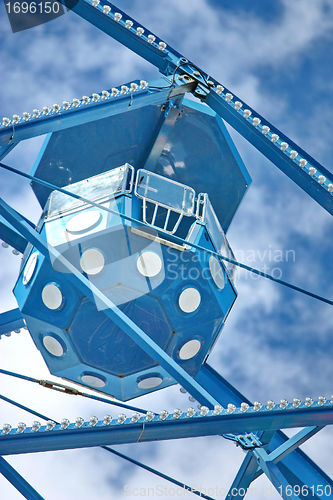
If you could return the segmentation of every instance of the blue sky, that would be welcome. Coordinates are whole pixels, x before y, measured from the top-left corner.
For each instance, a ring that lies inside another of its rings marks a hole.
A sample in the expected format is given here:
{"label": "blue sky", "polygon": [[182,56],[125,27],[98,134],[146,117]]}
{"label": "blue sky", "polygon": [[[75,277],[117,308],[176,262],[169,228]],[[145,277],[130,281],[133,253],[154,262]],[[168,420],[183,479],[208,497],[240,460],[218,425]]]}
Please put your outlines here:
{"label": "blue sky", "polygon": [[[125,0],[117,5],[217,79],[275,125],[332,172],[333,32],[333,6],[330,0],[284,0],[273,2],[266,0],[162,0],[158,2]],[[330,397],[332,390],[332,310],[329,306],[262,279],[256,280],[242,272],[238,278],[238,298],[209,362],[250,399],[261,401],[324,396]],[[155,69],[71,12],[46,25],[13,35],[1,3],[0,12],[1,116],[9,116],[107,89],[137,78],[150,81],[158,76]],[[329,215],[234,131],[230,132],[251,175],[253,183],[227,234],[231,245],[241,261],[258,268],[279,266],[286,280],[329,298],[333,297],[331,253],[333,223]],[[98,449],[15,457],[8,459],[48,499],[89,499],[124,498],[124,485],[147,488],[166,483]],[[121,447],[117,448],[185,482],[210,487],[228,488],[244,455],[232,443],[216,438],[201,439]],[[42,389],[2,378],[3,393],[56,418],[97,415],[101,417],[107,411],[104,407],[47,393]],[[0,357],[5,368],[40,378],[50,378],[39,354],[34,347],[28,333],[24,332],[0,341]],[[33,221],[39,218],[39,207],[27,182],[1,171],[0,195]],[[16,307],[11,291],[16,279],[20,259],[0,246],[0,311]],[[327,427],[302,447],[329,475],[333,475],[331,452],[333,433]],[[174,387],[133,402],[153,410],[187,408],[187,398]],[[42,142],[41,138],[20,144],[6,159],[6,163],[29,172]],[[21,420],[30,423],[33,417],[1,403],[0,425],[8,421],[14,426]],[[295,259],[274,264],[269,257],[269,250],[294,251]],[[22,497],[0,477],[0,491],[6,500],[15,500]],[[258,491],[256,498],[263,499],[262,488],[267,482],[262,477],[253,485]],[[274,491],[271,498],[281,498]]]}

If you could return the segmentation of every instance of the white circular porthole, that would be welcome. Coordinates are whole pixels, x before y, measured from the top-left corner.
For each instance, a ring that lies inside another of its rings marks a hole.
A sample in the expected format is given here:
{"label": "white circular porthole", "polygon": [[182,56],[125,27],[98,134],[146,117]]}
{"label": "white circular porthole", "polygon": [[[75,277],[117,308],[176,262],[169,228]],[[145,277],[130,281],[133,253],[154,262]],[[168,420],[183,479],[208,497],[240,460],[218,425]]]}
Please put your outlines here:
{"label": "white circular porthole", "polygon": [[104,380],[99,377],[94,375],[85,374],[81,376],[81,380],[83,383],[92,387],[98,388],[102,388],[105,387],[106,383]]}
{"label": "white circular porthole", "polygon": [[194,312],[199,306],[201,302],[201,296],[199,292],[196,288],[189,287],[184,290],[183,291],[180,295],[179,298],[179,306],[182,311],[188,313]]}
{"label": "white circular porthole", "polygon": [[158,386],[162,383],[163,379],[161,377],[157,376],[153,376],[140,380],[138,383],[138,387],[141,389],[149,389],[154,388]]}
{"label": "white circular porthole", "polygon": [[30,256],[25,266],[24,272],[23,273],[23,277],[22,281],[24,286],[28,285],[32,278],[36,268],[38,259],[38,254],[37,252],[33,252]]}
{"label": "white circular porthole", "polygon": [[46,350],[51,354],[55,356],[60,357],[64,354],[64,349],[62,345],[57,339],[50,335],[47,335],[43,337],[43,344]]}
{"label": "white circular porthole", "polygon": [[194,339],[185,343],[181,348],[179,352],[179,358],[183,360],[187,360],[193,358],[199,351],[201,347],[201,343],[198,339]]}
{"label": "white circular porthole", "polygon": [[95,275],[101,272],[105,265],[105,260],[104,256],[100,250],[93,248],[83,251],[80,261],[80,265],[83,271],[89,275]]}
{"label": "white circular porthole", "polygon": [[213,256],[212,255],[209,259],[209,268],[211,275],[212,278],[215,284],[219,289],[223,289],[225,285],[225,281],[224,272],[218,260]]}
{"label": "white circular porthole", "polygon": [[161,271],[162,267],[162,260],[155,252],[147,251],[140,254],[137,260],[137,268],[141,275],[148,277],[153,277],[157,275]]}
{"label": "white circular porthole", "polygon": [[48,309],[55,310],[59,308],[62,304],[63,300],[63,297],[61,291],[57,285],[53,283],[51,283],[46,285],[43,289],[42,294],[42,300],[44,304]]}
{"label": "white circular porthole", "polygon": [[101,212],[94,210],[96,211],[85,211],[80,213],[69,220],[66,225],[66,230],[73,234],[78,234],[86,232],[94,228],[100,223],[102,216]]}

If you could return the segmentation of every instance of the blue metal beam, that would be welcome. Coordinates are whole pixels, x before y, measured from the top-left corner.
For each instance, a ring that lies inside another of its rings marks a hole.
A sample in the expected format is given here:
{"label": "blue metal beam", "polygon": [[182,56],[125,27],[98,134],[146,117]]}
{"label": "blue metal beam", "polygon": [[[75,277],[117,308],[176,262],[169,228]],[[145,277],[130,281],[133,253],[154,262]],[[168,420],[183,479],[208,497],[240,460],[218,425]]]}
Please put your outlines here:
{"label": "blue metal beam", "polygon": [[290,438],[284,443],[271,452],[269,455],[270,460],[274,462],[275,464],[282,460],[286,456],[305,442],[318,432],[324,427],[321,426],[315,426],[309,427],[303,429]]}
{"label": "blue metal beam", "polygon": [[231,486],[226,497],[226,500],[239,500],[243,499],[247,492],[253,480],[255,474],[258,468],[258,464],[253,455],[252,450],[251,452],[247,452],[247,454],[243,461]]}
{"label": "blue metal beam", "polygon": [[238,434],[257,431],[261,429],[269,429],[292,428],[319,424],[326,425],[333,423],[333,404],[327,403],[322,406],[318,405],[310,409],[304,405],[296,409],[283,409],[270,410],[265,407],[258,411],[251,409],[244,413],[239,407],[230,414],[227,410],[222,410],[217,416],[212,409],[203,417],[199,411],[192,417],[188,417],[186,413],[177,418],[172,415],[163,420],[157,415],[150,421],[142,417],[135,423],[129,418],[122,424],[115,420],[109,425],[104,425],[102,420],[93,427],[87,421],[79,430],[73,422],[67,429],[62,429],[60,425],[56,425],[52,431],[47,430],[46,426],[41,427],[39,431],[35,432],[28,428],[21,434],[15,428],[7,434],[0,434],[0,454],[2,455],[57,450],[106,445],[114,445],[139,442],[138,440],[147,442],[152,441],[225,434],[229,433]]}
{"label": "blue metal beam", "polygon": [[283,499],[286,500],[290,499],[293,500],[300,500],[301,497],[296,494],[287,480],[282,473],[274,463],[275,462],[270,461],[268,456],[265,450],[261,449],[256,449],[253,453],[255,457],[256,457],[261,468],[267,476]]}
{"label": "blue metal beam", "polygon": [[[173,49],[168,46],[163,49],[159,44],[164,41],[136,21],[127,14],[110,2],[105,0],[101,3],[97,1],[97,5],[93,6],[92,1],[86,0],[62,0],[65,5],[81,17],[134,52],[159,69],[162,74],[169,74],[173,73],[175,67],[182,56]],[[137,27],[144,29],[143,34],[138,34]],[[115,17],[115,13],[120,14],[121,18]],[[128,25],[128,22],[132,23],[132,27]],[[109,12],[105,12],[105,6]],[[150,38],[154,36],[154,41]]]}
{"label": "blue metal beam", "polygon": [[[308,479],[310,485],[320,485],[329,486],[333,489],[333,482],[301,449],[297,448],[282,458],[281,463],[286,470],[293,471],[297,471],[297,476],[305,485]],[[211,367],[207,363],[200,368],[196,380],[208,390],[212,391],[225,407],[230,402],[240,407],[241,402],[246,402],[251,405],[253,404],[233,387],[219,374]],[[272,431],[266,431],[257,435],[264,444],[269,442],[268,451],[272,452],[289,441],[289,438],[280,430],[274,433],[272,438]],[[263,472],[258,469],[254,475],[252,469],[253,480],[259,477]],[[248,476],[249,485],[251,481]]]}
{"label": "blue metal beam", "polygon": [[27,240],[19,233],[0,215],[0,238],[13,248],[23,254],[27,244]]}
{"label": "blue metal beam", "polygon": [[20,493],[28,500],[45,500],[23,477],[2,457],[0,457],[0,472]]}
{"label": "blue metal beam", "polygon": [[0,314],[0,336],[22,328],[26,325],[25,324],[22,315],[18,308]]}
{"label": "blue metal beam", "polygon": [[[145,34],[137,36],[138,23],[133,19],[109,2],[103,0],[103,4],[92,5],[92,0],[66,0],[69,4],[73,11],[157,67],[162,74],[184,73],[201,84],[194,94],[202,100],[209,106],[290,178],[330,213],[333,214],[333,175],[320,164],[245,103],[211,77],[207,83],[208,76],[171,47],[163,50],[159,49],[160,39],[154,35],[155,40],[150,44],[148,36],[153,34],[144,28]],[[110,12],[103,12],[103,6],[110,7]],[[116,20],[115,12],[121,14],[121,19]],[[306,161],[307,165],[301,166],[299,160]],[[126,25],[126,20],[132,23],[130,27]],[[296,158],[291,157],[292,152],[296,152]],[[244,109],[248,111],[249,115],[244,116]],[[254,126],[254,116],[258,120]],[[287,147],[283,148],[285,142]]]}
{"label": "blue metal beam", "polygon": [[[152,88],[140,88],[140,80],[136,80],[123,86],[112,89],[105,94],[101,93],[97,94],[99,98],[95,101],[93,96],[89,97],[89,101],[80,100],[71,104],[59,106],[59,109],[51,109],[45,114],[42,113],[37,117],[32,116],[26,120],[21,118],[17,123],[4,126],[0,125],[0,146],[6,146],[12,135],[15,129],[15,140],[16,142],[37,136],[61,130],[118,114],[144,106],[161,104],[171,99],[194,89],[197,83],[186,83],[178,84],[173,90],[170,83],[164,79],[160,79],[151,83]],[[129,90],[133,84],[137,85],[136,90]],[[113,95],[111,91],[118,91],[117,95]]]}
{"label": "blue metal beam", "polygon": [[157,163],[158,159],[159,159],[167,141],[169,135],[178,117],[181,113],[180,109],[182,97],[173,105],[169,104],[168,108],[166,109],[163,117],[154,139],[149,149],[149,153],[145,162],[142,168],[144,168],[147,170],[153,170]]}
{"label": "blue metal beam", "polygon": [[68,271],[67,278],[86,296],[93,302],[99,304],[101,310],[121,329],[135,342],[156,361],[176,380],[192,394],[202,404],[211,408],[219,402],[208,392],[204,389],[180,366],[175,361],[117,307],[94,285],[86,278],[55,249],[50,245],[16,212],[0,198],[0,213],[47,258],[57,260]]}
{"label": "blue metal beam", "polygon": [[19,143],[11,141],[10,142],[10,143],[6,145],[0,147],[0,161]]}
{"label": "blue metal beam", "polygon": [[[224,89],[223,94],[219,95],[214,88],[203,97],[203,101],[225,120],[249,142],[308,194],[330,213],[333,214],[333,175],[303,150],[249,106],[230,93],[228,89]],[[243,116],[245,108],[252,112],[249,117]],[[258,118],[261,123],[254,127],[253,117]],[[235,106],[235,102],[241,102],[242,106],[239,110]],[[302,168],[300,164],[301,159],[307,162],[306,166]],[[292,151],[296,151],[297,155],[294,159],[290,156]],[[281,149],[282,142],[288,145],[286,150]],[[314,168],[317,171],[311,175],[310,167]],[[232,101],[225,97],[229,94],[233,97]],[[268,127],[269,131],[267,133],[264,127]],[[275,135],[279,137],[274,143]]]}

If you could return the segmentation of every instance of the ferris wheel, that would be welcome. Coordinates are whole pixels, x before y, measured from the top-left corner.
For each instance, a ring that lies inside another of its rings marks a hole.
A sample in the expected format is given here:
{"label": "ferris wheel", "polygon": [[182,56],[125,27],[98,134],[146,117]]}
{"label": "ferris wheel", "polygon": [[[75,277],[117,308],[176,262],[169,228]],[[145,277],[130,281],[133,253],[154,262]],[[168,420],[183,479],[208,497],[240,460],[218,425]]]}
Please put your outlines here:
{"label": "ferris wheel", "polygon": [[[14,291],[18,307],[0,315],[1,336],[23,329],[27,330],[51,375],[44,377],[1,369],[1,376],[40,386],[40,391],[55,390],[58,398],[74,395],[90,400],[111,408],[103,417],[59,419],[6,396],[1,400],[35,416],[32,425],[4,423],[0,435],[0,471],[27,499],[44,498],[8,463],[6,456],[94,447],[99,447],[166,480],[184,492],[208,498],[218,497],[220,492],[203,491],[145,464],[110,446],[210,436],[222,442],[221,436],[245,452],[245,457],[226,495],[229,499],[243,498],[256,479],[265,474],[281,498],[332,498],[333,481],[298,447],[332,422],[333,397],[251,402],[209,365],[214,346],[223,340],[223,327],[237,299],[236,269],[241,269],[331,306],[333,301],[287,281],[272,272],[266,272],[238,261],[225,235],[252,180],[224,123],[225,121],[329,213],[333,211],[333,175],[240,98],[141,24],[109,2],[79,0],[66,7],[158,68],[163,77],[153,81],[135,80],[70,101],[3,119],[0,129],[2,171],[27,178],[43,212],[37,226],[0,199],[0,235],[4,246],[23,256]],[[21,141],[47,134],[31,174],[13,167],[4,159]],[[182,393],[192,401],[187,409],[151,410],[143,404],[173,387],[180,383]],[[303,428],[290,438],[280,429]],[[141,397],[140,404],[131,405],[130,400]],[[133,486],[128,485],[126,492],[135,495]]]}

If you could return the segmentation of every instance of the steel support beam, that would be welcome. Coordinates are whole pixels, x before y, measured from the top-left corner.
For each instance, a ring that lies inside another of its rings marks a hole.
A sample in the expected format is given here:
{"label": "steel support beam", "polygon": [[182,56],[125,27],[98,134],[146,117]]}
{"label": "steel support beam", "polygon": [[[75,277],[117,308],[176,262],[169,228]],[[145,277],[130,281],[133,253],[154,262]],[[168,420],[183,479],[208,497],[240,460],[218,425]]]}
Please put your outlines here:
{"label": "steel support beam", "polygon": [[15,330],[22,329],[25,325],[22,315],[18,308],[0,314],[0,337]]}
{"label": "steel support beam", "polygon": [[0,238],[10,246],[15,249],[23,254],[27,244],[27,240],[18,232],[0,215]]}
{"label": "steel support beam", "polygon": [[[127,91],[126,94],[121,93],[121,88],[119,87],[117,96],[113,96],[111,92],[105,99],[100,95],[99,100],[95,102],[90,98],[90,101],[86,104],[81,101],[76,107],[72,103],[68,109],[63,106],[56,112],[52,109],[47,115],[41,114],[38,118],[30,117],[26,122],[22,119],[14,126],[11,124],[6,127],[0,125],[0,146],[7,146],[15,130],[15,142],[41,135],[61,130],[97,120],[115,115],[144,106],[161,104],[171,99],[194,89],[197,83],[190,85],[187,83],[176,86],[176,89],[169,89],[167,80],[160,79],[151,83],[152,86],[165,88],[143,89],[139,88],[134,92]],[[134,83],[139,86],[141,81],[137,80],[127,84],[127,87]]]}
{"label": "steel support beam", "polygon": [[45,500],[23,477],[2,457],[0,457],[0,472],[20,493],[28,500]]}
{"label": "steel support beam", "polygon": [[[87,421],[79,430],[73,422],[66,430],[62,429],[60,425],[56,425],[52,431],[47,430],[45,425],[37,433],[28,428],[21,434],[15,428],[7,434],[0,434],[0,455],[48,451],[107,445],[115,445],[143,441],[147,442],[159,440],[180,439],[191,437],[219,435],[230,433],[239,434],[266,429],[294,428],[318,423],[325,424],[333,423],[333,406],[328,404],[314,408],[300,408],[292,410],[269,410],[265,407],[261,411],[248,410],[245,414],[239,407],[231,415],[224,409],[218,416],[212,411],[202,417],[199,412],[191,418],[184,414],[178,418],[171,416],[162,421],[157,415],[150,422],[143,417],[134,424],[129,417],[122,425],[116,420],[109,425],[104,425],[102,420],[93,427]],[[295,467],[296,474],[299,469]],[[310,484],[317,484],[318,476],[316,482]]]}
{"label": "steel support beam", "polygon": [[[308,194],[333,216],[333,193],[328,191],[328,184],[333,184],[333,175],[303,150],[249,106],[243,102],[243,107],[239,110],[235,108],[234,104],[238,99],[236,95],[231,103],[215,91],[211,90],[202,100],[226,121],[249,142]],[[304,159],[317,170],[316,176],[310,176],[306,168],[300,168],[299,159]],[[272,135],[263,133],[262,125],[269,127],[271,134],[276,134],[280,138],[279,142],[274,143],[271,139]],[[286,142],[289,146],[288,151],[283,151],[279,146],[281,142]],[[262,124],[257,127],[253,125],[253,117],[259,118]],[[322,184],[318,182],[317,178],[319,174],[323,175],[327,180]],[[243,109],[249,109],[252,114],[249,118],[244,117]],[[290,151],[296,151],[298,154],[294,160],[290,156]],[[230,92],[226,89],[224,89],[224,95]]]}
{"label": "steel support beam", "polygon": [[147,170],[153,170],[164,148],[170,133],[178,117],[181,113],[181,104],[182,98],[172,106],[170,102],[168,108],[166,109],[163,117],[154,139],[149,149],[149,153],[145,162],[144,163],[143,168]]}
{"label": "steel support beam", "polygon": [[247,452],[247,453],[227,494],[226,500],[239,500],[243,499],[253,480],[255,474],[258,468],[258,464],[256,460],[253,456],[253,452]]}
{"label": "steel support beam", "polygon": [[253,452],[261,468],[266,475],[284,500],[300,500],[301,497],[296,494],[289,483],[282,473],[278,468],[273,462],[269,460],[269,457],[266,452],[262,449],[257,449]]}

